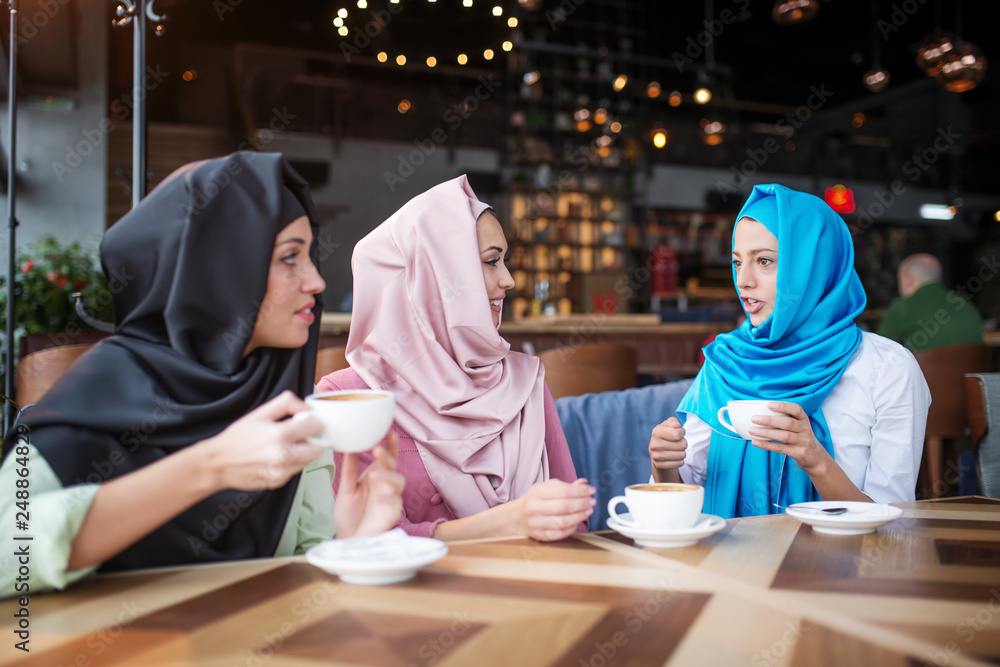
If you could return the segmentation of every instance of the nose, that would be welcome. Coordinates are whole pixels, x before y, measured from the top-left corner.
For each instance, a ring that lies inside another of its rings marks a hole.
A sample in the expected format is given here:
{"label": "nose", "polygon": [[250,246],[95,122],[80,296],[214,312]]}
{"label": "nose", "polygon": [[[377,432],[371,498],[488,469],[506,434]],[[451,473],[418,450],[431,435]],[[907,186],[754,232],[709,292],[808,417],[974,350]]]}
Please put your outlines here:
{"label": "nose", "polygon": [[323,292],[326,286],[325,280],[323,279],[316,266],[310,261],[308,261],[302,277],[301,289],[304,293],[311,294],[317,294]]}
{"label": "nose", "polygon": [[502,289],[507,290],[511,289],[515,287],[515,282],[506,264],[505,263],[498,284]]}
{"label": "nose", "polygon": [[750,267],[746,262],[736,269],[736,287],[741,290],[751,288],[754,286],[752,271]]}

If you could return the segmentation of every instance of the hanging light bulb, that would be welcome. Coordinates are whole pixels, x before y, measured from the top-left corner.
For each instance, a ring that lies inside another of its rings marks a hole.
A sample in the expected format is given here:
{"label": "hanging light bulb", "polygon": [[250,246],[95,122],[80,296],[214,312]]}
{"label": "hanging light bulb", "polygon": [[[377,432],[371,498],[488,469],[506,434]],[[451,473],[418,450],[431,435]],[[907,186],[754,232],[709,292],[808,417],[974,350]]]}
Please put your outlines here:
{"label": "hanging light bulb", "polygon": [[724,124],[718,121],[710,121],[707,119],[702,119],[700,123],[700,136],[703,142],[711,147],[723,143],[725,133],[727,128]]}
{"label": "hanging light bulb", "polygon": [[884,68],[878,67],[865,73],[863,80],[863,84],[870,92],[879,92],[885,89],[888,85],[890,81],[890,73]]}
{"label": "hanging light bulb", "polygon": [[672,91],[668,97],[668,102],[670,106],[675,107],[679,106],[682,102],[682,94],[678,91]]}
{"label": "hanging light bulb", "polygon": [[772,16],[773,22],[783,25],[792,25],[802,23],[810,20],[818,14],[820,7],[818,0],[778,0],[773,7]]}
{"label": "hanging light bulb", "polygon": [[655,81],[651,81],[647,86],[647,96],[652,99],[659,97],[661,93],[661,87],[659,83]]}
{"label": "hanging light bulb", "polygon": [[982,51],[974,44],[967,42],[961,42],[941,59],[939,70],[935,76],[949,92],[964,92],[975,88],[983,79],[988,68],[988,63]]}
{"label": "hanging light bulb", "polygon": [[628,76],[624,74],[620,74],[615,79],[612,87],[616,92],[620,92],[624,88],[628,81]]}
{"label": "hanging light bulb", "polygon": [[928,76],[935,76],[940,69],[942,59],[954,49],[959,40],[951,34],[945,33],[940,33],[924,39],[918,48],[916,63]]}
{"label": "hanging light bulb", "polygon": [[695,91],[694,96],[695,101],[699,104],[705,104],[711,100],[712,94],[710,90],[706,88],[700,88]]}

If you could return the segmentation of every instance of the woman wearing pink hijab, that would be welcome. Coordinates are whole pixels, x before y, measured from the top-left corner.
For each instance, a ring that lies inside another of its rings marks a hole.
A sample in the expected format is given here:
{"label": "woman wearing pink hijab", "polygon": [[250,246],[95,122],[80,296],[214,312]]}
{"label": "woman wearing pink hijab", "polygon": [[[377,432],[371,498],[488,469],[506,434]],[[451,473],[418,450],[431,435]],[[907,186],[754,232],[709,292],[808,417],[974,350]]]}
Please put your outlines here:
{"label": "woman wearing pink hijab", "polygon": [[[525,536],[551,542],[585,529],[594,504],[594,488],[576,474],[552,398],[544,382],[544,370],[538,358],[512,351],[498,331],[504,293],[515,284],[502,260],[508,248],[501,226],[488,205],[479,201],[463,175],[418,195],[358,243],[353,253],[354,305],[346,355],[351,367],[322,378],[316,391],[378,387],[395,393],[397,409],[393,430],[399,437],[398,469],[406,477],[400,526],[410,534],[452,540],[499,536]],[[362,453],[362,467],[371,461]]]}

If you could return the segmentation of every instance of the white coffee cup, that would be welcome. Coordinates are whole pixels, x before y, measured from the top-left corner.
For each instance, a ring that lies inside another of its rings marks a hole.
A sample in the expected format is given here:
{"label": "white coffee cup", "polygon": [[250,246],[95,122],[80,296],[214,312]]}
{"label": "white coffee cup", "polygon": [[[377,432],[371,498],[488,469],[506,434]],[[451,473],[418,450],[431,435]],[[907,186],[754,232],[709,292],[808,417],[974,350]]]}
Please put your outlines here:
{"label": "white coffee cup", "polygon": [[[727,405],[720,408],[717,417],[722,425],[745,440],[751,440],[760,437],[749,434],[749,429],[755,425],[752,421],[752,417],[763,415],[785,416],[784,414],[770,410],[767,406],[773,401],[767,400],[730,400]],[[726,420],[727,412],[729,419]]]}
{"label": "white coffee cup", "polygon": [[[696,485],[679,483],[646,483],[631,485],[625,488],[625,495],[615,497],[608,502],[608,514],[624,526],[652,530],[665,530],[689,528],[695,525],[701,514],[704,500],[704,488]],[[624,518],[615,511],[619,503],[627,505],[632,520]]]}
{"label": "white coffee cup", "polygon": [[304,399],[310,410],[297,413],[294,418],[315,417],[323,424],[323,431],[307,439],[312,442],[344,453],[370,450],[383,439],[393,422],[395,403],[393,394],[387,391],[366,389],[333,391],[311,394]]}

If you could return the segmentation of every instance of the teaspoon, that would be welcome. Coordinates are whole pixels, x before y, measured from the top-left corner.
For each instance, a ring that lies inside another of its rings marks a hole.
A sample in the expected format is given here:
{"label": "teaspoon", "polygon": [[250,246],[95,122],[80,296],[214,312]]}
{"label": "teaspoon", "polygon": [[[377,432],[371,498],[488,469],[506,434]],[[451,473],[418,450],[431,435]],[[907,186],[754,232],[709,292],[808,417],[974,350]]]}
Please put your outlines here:
{"label": "teaspoon", "polygon": [[786,506],[775,503],[773,506],[784,509],[793,509],[799,511],[805,510],[818,512],[829,515],[839,515],[848,512],[848,508],[843,507],[829,508],[802,507]]}

